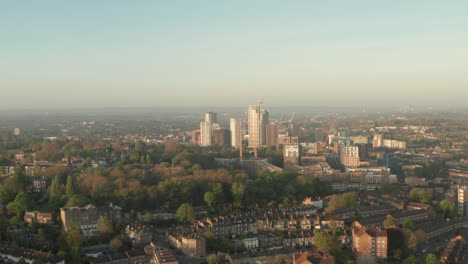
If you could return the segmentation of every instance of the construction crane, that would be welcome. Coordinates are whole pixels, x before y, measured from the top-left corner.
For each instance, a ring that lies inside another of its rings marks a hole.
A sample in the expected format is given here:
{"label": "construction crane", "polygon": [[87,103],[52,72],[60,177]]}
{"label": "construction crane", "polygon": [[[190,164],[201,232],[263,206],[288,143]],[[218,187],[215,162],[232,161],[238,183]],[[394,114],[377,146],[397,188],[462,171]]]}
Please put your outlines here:
{"label": "construction crane", "polygon": [[297,113],[293,112],[290,119],[289,118],[289,122],[288,125],[287,130],[289,130],[291,126],[293,121],[296,114]]}
{"label": "construction crane", "polygon": [[264,104],[264,100],[263,96],[260,96],[258,99],[258,104],[259,106],[263,104]]}

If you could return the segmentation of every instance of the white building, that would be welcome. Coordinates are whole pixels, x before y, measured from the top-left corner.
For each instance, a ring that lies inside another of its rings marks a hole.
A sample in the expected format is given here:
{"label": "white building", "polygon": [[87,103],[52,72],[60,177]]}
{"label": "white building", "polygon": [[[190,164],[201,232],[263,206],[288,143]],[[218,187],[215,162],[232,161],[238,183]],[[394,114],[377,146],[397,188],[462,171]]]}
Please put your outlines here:
{"label": "white building", "polygon": [[406,149],[406,143],[405,141],[401,141],[388,139],[384,139],[383,142],[383,147],[393,149]]}
{"label": "white building", "polygon": [[462,216],[466,216],[467,215],[468,203],[468,186],[464,185],[458,185],[457,207],[458,210]]}
{"label": "white building", "polygon": [[203,146],[207,146],[212,145],[213,131],[213,127],[216,123],[216,113],[212,112],[206,112],[205,115],[205,121],[200,123],[200,145]]}
{"label": "white building", "polygon": [[242,138],[241,121],[240,119],[232,118],[230,120],[231,144],[231,146],[237,148],[241,146],[242,142]]}
{"label": "white building", "polygon": [[262,130],[263,132],[262,125],[262,115],[260,107],[260,105],[250,105],[248,109],[248,119],[249,141],[249,147],[252,148],[258,148],[262,146],[263,139]]}
{"label": "white building", "polygon": [[254,249],[259,247],[259,241],[257,237],[252,237],[254,238],[247,238],[242,240],[242,244],[243,243],[245,248],[248,249]]}

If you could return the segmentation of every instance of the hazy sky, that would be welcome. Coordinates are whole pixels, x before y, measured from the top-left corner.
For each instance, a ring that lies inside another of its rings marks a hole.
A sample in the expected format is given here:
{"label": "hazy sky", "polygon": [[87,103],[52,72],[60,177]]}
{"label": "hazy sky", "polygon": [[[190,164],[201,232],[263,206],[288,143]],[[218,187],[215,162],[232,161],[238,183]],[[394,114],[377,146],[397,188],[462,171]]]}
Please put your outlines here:
{"label": "hazy sky", "polygon": [[405,104],[409,102],[454,105],[462,105],[468,103],[468,1],[412,0],[352,0],[259,1],[199,0],[183,1],[173,0],[159,1],[155,0],[123,1],[115,0],[47,1],[0,1],[0,72],[1,108],[43,108],[133,106],[200,105],[214,106],[252,104],[262,95],[268,105],[308,105]]}

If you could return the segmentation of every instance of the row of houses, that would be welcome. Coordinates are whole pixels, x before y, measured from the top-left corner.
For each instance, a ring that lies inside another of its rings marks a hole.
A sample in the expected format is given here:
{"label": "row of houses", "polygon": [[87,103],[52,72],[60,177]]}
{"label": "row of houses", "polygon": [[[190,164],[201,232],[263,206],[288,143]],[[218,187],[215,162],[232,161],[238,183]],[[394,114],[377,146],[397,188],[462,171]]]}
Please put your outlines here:
{"label": "row of houses", "polygon": [[23,260],[27,263],[32,263],[37,260],[39,260],[47,264],[65,264],[65,260],[62,259],[50,252],[46,252],[30,249],[12,246],[13,245],[8,245],[0,244],[0,262],[3,263],[9,263],[7,262],[17,263]]}
{"label": "row of houses", "polygon": [[219,237],[223,237],[236,236],[247,233],[251,233],[255,234],[263,230],[271,231],[272,230],[310,230],[313,224],[313,220],[312,216],[317,213],[317,208],[311,205],[305,206],[256,211],[242,212],[234,213],[226,216],[212,217],[208,217],[197,221],[194,225],[195,233],[202,234],[206,232],[211,232]]}

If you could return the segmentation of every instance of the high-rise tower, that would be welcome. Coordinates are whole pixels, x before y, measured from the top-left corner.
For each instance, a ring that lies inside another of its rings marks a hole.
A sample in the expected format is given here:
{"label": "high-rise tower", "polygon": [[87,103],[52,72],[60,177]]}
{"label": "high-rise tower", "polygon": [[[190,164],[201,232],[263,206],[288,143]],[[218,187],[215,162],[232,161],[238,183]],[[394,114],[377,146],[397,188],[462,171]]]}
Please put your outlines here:
{"label": "high-rise tower", "polygon": [[231,144],[231,146],[237,148],[242,144],[242,138],[241,125],[241,121],[240,119],[232,118],[230,120]]}
{"label": "high-rise tower", "polygon": [[248,109],[248,118],[249,140],[249,147],[252,148],[258,148],[262,146],[262,125],[261,116],[262,116],[261,112],[260,105],[250,105]]}
{"label": "high-rise tower", "polygon": [[216,123],[216,113],[212,112],[206,112],[205,115],[205,121],[200,123],[200,145],[203,146],[208,146],[213,144],[212,140],[213,138],[213,127]]}

